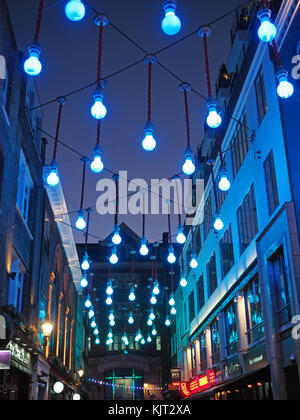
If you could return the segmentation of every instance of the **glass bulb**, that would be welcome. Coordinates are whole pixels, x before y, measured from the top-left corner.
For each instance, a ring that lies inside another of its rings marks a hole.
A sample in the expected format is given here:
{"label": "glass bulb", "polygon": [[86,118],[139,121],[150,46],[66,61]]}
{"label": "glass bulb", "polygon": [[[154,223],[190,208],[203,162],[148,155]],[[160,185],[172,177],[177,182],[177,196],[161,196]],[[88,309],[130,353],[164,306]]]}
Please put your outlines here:
{"label": "glass bulb", "polygon": [[169,248],[168,262],[171,264],[174,264],[176,262],[176,258],[174,254],[174,249],[171,245]]}
{"label": "glass bulb", "polygon": [[90,298],[88,298],[85,303],[85,307],[88,308],[90,308],[92,306],[92,302],[91,304]]}
{"label": "glass bulb", "polygon": [[217,231],[221,231],[224,227],[224,223],[222,221],[221,217],[218,215],[217,215],[214,222],[214,226],[213,224],[215,230]]}
{"label": "glass bulb", "polygon": [[116,325],[115,321],[113,320],[110,321],[110,326],[113,327]]}
{"label": "glass bulb", "polygon": [[109,320],[114,320],[115,318],[113,313],[110,313],[109,318]]}
{"label": "glass bulb", "polygon": [[111,338],[109,339],[113,338],[113,334],[111,330],[108,335],[108,338]]}
{"label": "glass bulb", "polygon": [[40,53],[41,55],[41,49],[38,45],[33,45],[28,48],[29,53],[29,57],[24,63],[24,71],[30,76],[37,76],[41,73],[42,69],[42,65],[39,59]]}
{"label": "glass bulb", "polygon": [[178,229],[178,234],[176,239],[179,244],[184,244],[186,241],[186,237],[183,232],[183,227],[180,225]]}
{"label": "glass bulb", "polygon": [[86,227],[86,222],[84,217],[84,213],[81,209],[78,213],[78,217],[76,221],[76,228],[79,230],[84,230]]}
{"label": "glass bulb", "polygon": [[157,301],[156,297],[154,296],[152,296],[150,300],[150,302],[152,305],[156,305]]}
{"label": "glass bulb", "polygon": [[155,320],[156,317],[153,311],[150,313],[150,318],[152,321]]}
{"label": "glass bulb", "polygon": [[184,288],[187,286],[187,281],[183,276],[180,281],[180,286]]}
{"label": "glass bulb", "polygon": [[132,315],[131,314],[128,320],[128,322],[130,325],[134,324],[134,319]]}
{"label": "glass bulb", "polygon": [[157,335],[157,331],[155,327],[154,327],[152,331],[152,335],[155,336]]}
{"label": "glass bulb", "polygon": [[53,161],[51,165],[49,174],[48,174],[46,182],[51,187],[56,187],[59,183],[60,182],[58,173],[57,166],[55,161]]}
{"label": "glass bulb", "polygon": [[96,328],[96,324],[97,325],[95,321],[92,321],[91,324],[91,328]]}
{"label": "glass bulb", "polygon": [[92,162],[91,163],[90,167],[92,171],[93,172],[97,174],[102,172],[104,168],[104,165],[102,159],[102,153],[100,147],[96,147],[96,148],[94,151],[94,158]]}
{"label": "glass bulb", "polygon": [[109,296],[106,300],[106,305],[111,306],[113,302],[112,298]]}
{"label": "glass bulb", "polygon": [[104,98],[103,94],[97,91],[94,96],[94,104],[91,109],[91,113],[94,118],[98,120],[104,119],[106,117],[107,113],[107,109],[103,103],[103,98]]}
{"label": "glass bulb", "polygon": [[90,267],[89,258],[87,253],[85,253],[83,261],[81,265],[82,270],[84,271],[88,271]]}
{"label": "glass bulb", "polygon": [[112,251],[112,253],[109,260],[110,260],[110,263],[114,265],[118,263],[119,260],[117,254],[116,246],[115,245]]}
{"label": "glass bulb", "polygon": [[132,302],[136,300],[136,297],[134,291],[131,291],[130,295],[129,296],[129,300]]}
{"label": "glass bulb", "polygon": [[227,173],[225,170],[223,170],[220,175],[220,180],[218,185],[220,190],[224,192],[226,192],[230,189],[231,185],[230,181],[228,180]]}
{"label": "glass bulb", "polygon": [[144,345],[145,345],[146,342],[144,338],[141,339],[141,344]]}
{"label": "glass bulb", "polygon": [[153,294],[157,296],[158,295],[160,294],[160,291],[158,283],[157,282],[154,286],[153,290]]}
{"label": "glass bulb", "polygon": [[95,344],[98,345],[100,344],[100,341],[98,337],[95,341]]}
{"label": "glass bulb", "polygon": [[222,122],[222,118],[218,110],[217,109],[217,104],[214,102],[209,102],[207,105],[208,110],[207,123],[207,124],[209,127],[214,129],[220,127],[220,126]]}
{"label": "glass bulb", "polygon": [[106,290],[106,294],[111,296],[112,294],[113,296],[114,291],[113,293],[113,289],[111,285],[112,284],[108,284],[108,286]]}
{"label": "glass bulb", "polygon": [[177,313],[176,308],[174,307],[172,307],[171,312],[172,315],[176,315]]}
{"label": "glass bulb", "polygon": [[162,22],[162,29],[165,34],[171,36],[177,35],[181,29],[181,20],[176,16],[175,11],[177,6],[177,2],[175,1],[165,1],[163,5],[165,13],[165,16]]}
{"label": "glass bulb", "polygon": [[149,250],[147,246],[147,242],[145,238],[142,238],[141,242],[140,253],[143,256],[147,256],[149,254]]}
{"label": "glass bulb", "polygon": [[93,310],[92,308],[89,312],[88,317],[89,315],[89,319],[92,319],[95,315],[94,311]]}
{"label": "glass bulb", "polygon": [[258,16],[261,21],[261,24],[258,30],[258,35],[261,41],[268,43],[272,42],[276,37],[277,33],[277,29],[275,25],[270,21],[271,14],[271,10],[269,9],[263,9],[259,11]]}
{"label": "glass bulb", "polygon": [[170,320],[168,317],[165,322],[165,324],[168,328],[171,324]]}
{"label": "glass bulb", "polygon": [[198,262],[195,256],[192,256],[191,263],[190,261],[190,266],[192,269],[196,269],[198,266]]}
{"label": "glass bulb", "polygon": [[116,245],[120,245],[122,241],[122,239],[119,233],[120,230],[118,225],[116,225],[114,229],[114,233],[112,239],[113,244]]}
{"label": "glass bulb", "polygon": [[286,71],[282,71],[278,73],[277,76],[279,83],[277,89],[278,96],[284,99],[287,99],[291,97],[294,93],[294,86],[288,81],[287,77],[288,73]]}
{"label": "glass bulb", "polygon": [[88,286],[88,282],[86,277],[83,277],[81,281],[81,286],[82,288],[86,288]]}
{"label": "glass bulb", "polygon": [[147,342],[150,343],[152,342],[152,337],[151,339],[150,334],[147,339]]}
{"label": "glass bulb", "polygon": [[171,306],[175,306],[175,301],[174,296],[171,296],[170,300],[169,301],[169,305]]}
{"label": "glass bulb", "polygon": [[82,20],[84,18],[86,11],[84,4],[79,0],[69,0],[65,7],[65,13],[68,19],[75,22]]}
{"label": "glass bulb", "polygon": [[150,123],[146,125],[145,130],[145,137],[142,142],[142,145],[145,151],[153,151],[156,147],[156,141],[153,136],[154,129],[151,123]]}
{"label": "glass bulb", "polygon": [[192,156],[186,155],[185,163],[184,164],[182,168],[183,173],[189,176],[193,174],[194,174],[196,167],[195,169],[195,165],[193,161],[193,157]]}
{"label": "glass bulb", "polygon": [[147,322],[148,327],[149,326],[152,326],[153,325],[153,321],[149,318]]}

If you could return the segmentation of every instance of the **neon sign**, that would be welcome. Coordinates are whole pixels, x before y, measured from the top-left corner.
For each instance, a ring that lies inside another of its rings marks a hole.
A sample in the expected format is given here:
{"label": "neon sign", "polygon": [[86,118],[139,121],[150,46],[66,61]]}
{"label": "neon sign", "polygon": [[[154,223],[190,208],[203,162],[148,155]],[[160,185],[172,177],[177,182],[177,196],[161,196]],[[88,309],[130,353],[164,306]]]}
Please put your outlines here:
{"label": "neon sign", "polygon": [[186,398],[190,396],[204,391],[210,389],[216,385],[216,376],[214,371],[209,369],[206,373],[206,374],[198,376],[194,379],[188,383],[186,382],[182,382],[181,385],[181,391],[182,395]]}

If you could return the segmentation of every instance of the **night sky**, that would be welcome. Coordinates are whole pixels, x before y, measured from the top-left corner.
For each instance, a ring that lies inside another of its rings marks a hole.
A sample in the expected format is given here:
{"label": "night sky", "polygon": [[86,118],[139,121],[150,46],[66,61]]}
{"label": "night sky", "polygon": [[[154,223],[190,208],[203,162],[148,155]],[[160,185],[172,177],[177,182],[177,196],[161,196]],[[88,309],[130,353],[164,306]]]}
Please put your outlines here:
{"label": "night sky", "polygon": [[[168,178],[180,172],[183,161],[186,144],[186,134],[183,95],[178,90],[179,82],[158,66],[153,67],[153,122],[158,146],[154,153],[145,153],[141,146],[146,120],[146,96],[147,68],[143,63],[111,79],[105,91],[105,103],[108,108],[108,115],[103,122],[102,137],[103,159],[106,167],[113,171],[127,170],[129,179],[138,178]],[[42,58],[44,69],[36,81],[42,103],[64,95],[96,80],[98,29],[93,22],[94,14],[88,7],[85,19],[78,23],[71,22],[65,17],[64,10],[65,1],[47,0],[39,43],[43,49]],[[91,5],[108,16],[112,23],[120,28],[150,53],[163,47],[222,15],[241,4],[241,0],[216,0],[212,1],[180,0],[177,14],[182,18],[182,30],[177,37],[169,37],[163,33],[160,26],[163,15],[160,0],[88,0]],[[94,86],[69,98],[64,110],[60,139],[83,154],[91,157],[96,140],[96,121],[89,115]],[[207,92],[203,50],[203,45],[198,36],[194,36],[158,56],[159,60],[180,77],[206,96]],[[143,53],[125,39],[113,27],[107,26],[104,33],[103,78],[144,57]],[[81,164],[78,156],[60,146],[57,160],[69,211],[77,211],[79,206],[81,182]],[[32,43],[39,0],[8,0],[15,33],[19,49],[24,50]],[[209,41],[212,77],[214,83],[221,64],[227,60],[230,48],[230,30],[236,13],[213,25],[213,34]],[[192,145],[195,151],[203,136],[203,125],[206,109],[205,103],[200,97],[190,93]],[[95,211],[92,216],[91,232],[103,239],[113,230],[113,216],[100,217]],[[147,236],[149,241],[161,240],[162,232],[167,230],[167,216],[152,216],[147,218],[148,228]],[[44,116],[43,129],[55,136],[57,107],[55,103],[43,108]],[[97,176],[88,171],[86,192],[85,207],[95,206],[97,197],[96,186]],[[141,236],[141,217],[122,216],[119,222],[125,222]],[[49,139],[48,160],[52,151],[53,140]],[[177,228],[178,220],[173,219],[173,234]],[[76,233],[76,239],[82,242],[82,233]],[[100,177],[111,177],[105,170]],[[75,224],[75,216],[70,219]]]}

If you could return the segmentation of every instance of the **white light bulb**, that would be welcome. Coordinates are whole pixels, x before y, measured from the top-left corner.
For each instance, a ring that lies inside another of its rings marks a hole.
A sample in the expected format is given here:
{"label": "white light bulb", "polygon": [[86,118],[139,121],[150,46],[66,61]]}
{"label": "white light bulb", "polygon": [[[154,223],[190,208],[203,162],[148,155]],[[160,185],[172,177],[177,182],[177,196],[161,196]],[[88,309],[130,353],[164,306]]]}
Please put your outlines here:
{"label": "white light bulb", "polygon": [[149,250],[147,246],[147,242],[145,238],[142,238],[141,243],[140,251],[139,251],[142,256],[147,256],[149,254]]}
{"label": "white light bulb", "polygon": [[287,78],[288,74],[286,71],[282,70],[277,75],[277,76],[279,83],[277,89],[278,96],[284,99],[287,99],[291,97],[294,93],[294,86],[289,82]]}
{"label": "white light bulb", "polygon": [[271,14],[271,10],[269,9],[263,8],[265,9],[260,10],[258,14],[259,19],[261,20],[261,24],[258,30],[258,35],[261,41],[268,43],[272,42],[276,37],[277,33],[277,29],[275,25],[274,24],[270,22]]}
{"label": "white light bulb", "polygon": [[56,161],[54,160],[53,160],[50,167],[50,171],[48,175],[46,180],[47,184],[51,187],[56,187],[59,183],[60,181],[58,173]]}
{"label": "white light bulb", "polygon": [[129,296],[129,300],[132,302],[136,300],[136,297],[134,292],[132,290]]}
{"label": "white light bulb", "polygon": [[86,222],[84,217],[84,213],[81,209],[78,213],[78,217],[76,221],[76,228],[79,230],[84,230],[86,227]]}
{"label": "white light bulb", "polygon": [[194,257],[196,256],[193,256],[190,262],[190,266],[192,269],[196,269],[198,266],[198,262],[196,258]]}
{"label": "white light bulb", "polygon": [[107,113],[107,109],[103,103],[103,94],[97,91],[94,96],[94,104],[91,109],[91,113],[94,118],[98,120],[104,119],[106,117]]}
{"label": "white light bulb", "polygon": [[112,284],[109,284],[106,290],[106,294],[111,296],[112,294],[113,296],[114,291],[113,293],[113,289],[111,285]]}
{"label": "white light bulb", "polygon": [[160,294],[160,290],[157,282],[154,286],[153,290],[153,294],[157,296],[158,295]]}
{"label": "white light bulb", "polygon": [[41,73],[42,69],[42,65],[39,59],[40,53],[41,55],[41,49],[38,45],[33,45],[28,48],[29,53],[29,57],[24,63],[24,71],[30,76],[37,76]]}
{"label": "white light bulb", "polygon": [[104,168],[104,165],[102,161],[102,157],[100,153],[95,151],[94,154],[94,158],[92,162],[91,163],[90,167],[93,172],[97,174],[102,172]]}
{"label": "white light bulb", "polygon": [[150,318],[152,321],[155,320],[156,317],[153,311],[150,313]]}
{"label": "white light bulb", "polygon": [[215,230],[217,231],[221,231],[224,227],[224,223],[222,221],[221,217],[218,215],[217,215],[213,225]]}
{"label": "white light bulb", "polygon": [[168,256],[168,261],[170,264],[174,264],[176,262],[176,258],[173,252],[170,252]]}
{"label": "white light bulb", "polygon": [[156,297],[154,296],[152,296],[150,300],[150,302],[152,305],[156,305],[157,301]]}
{"label": "white light bulb", "polygon": [[96,324],[97,325],[95,321],[92,321],[91,326],[91,328],[96,328]]}
{"label": "white light bulb", "polygon": [[224,192],[226,192],[230,189],[231,185],[230,181],[228,179],[226,172],[224,172],[226,171],[222,172],[220,176],[220,180],[218,185],[220,190]]}
{"label": "white light bulb", "polygon": [[88,298],[85,303],[85,307],[88,308],[90,308],[92,306],[92,302],[91,304],[90,298]]}
{"label": "white light bulb", "polygon": [[114,229],[114,233],[112,239],[113,244],[116,245],[120,245],[122,241],[122,239],[119,233],[120,230],[118,225],[116,225]]}
{"label": "white light bulb", "polygon": [[156,331],[155,326],[152,331],[152,335],[155,336],[157,335],[157,329]]}
{"label": "white light bulb", "polygon": [[148,327],[149,326],[152,326],[153,325],[153,321],[149,318],[147,322]]}
{"label": "white light bulb", "polygon": [[113,302],[112,298],[109,296],[106,300],[106,304],[109,306],[111,306]]}
{"label": "white light bulb", "polygon": [[156,147],[156,141],[153,136],[154,129],[153,128],[152,123],[151,125],[150,123],[146,125],[145,130],[145,136],[142,142],[142,145],[145,151],[153,151]]}
{"label": "white light bulb", "polygon": [[180,286],[184,288],[187,286],[187,281],[183,276],[180,281]]}
{"label": "white light bulb", "polygon": [[89,319],[93,318],[95,315],[94,311],[92,309],[90,310],[88,316],[89,314]]}
{"label": "white light bulb", "polygon": [[171,312],[172,315],[176,315],[177,313],[176,308],[174,307],[172,307]]}
{"label": "white light bulb", "polygon": [[98,337],[95,341],[95,344],[98,345],[100,344],[100,341]]}
{"label": "white light bulb", "polygon": [[192,156],[186,156],[186,159],[184,164],[182,168],[183,173],[189,176],[193,174],[194,174],[196,167],[195,169],[195,164],[194,164]]}
{"label": "white light bulb", "polygon": [[165,322],[165,324],[168,328],[171,324],[170,320],[168,317]]}
{"label": "white light bulb", "polygon": [[147,342],[150,343],[152,342],[152,338],[149,336],[148,335]]}
{"label": "white light bulb", "polygon": [[86,277],[83,277],[81,281],[81,286],[82,288],[86,288],[88,286],[88,282]]}
{"label": "white light bulb", "polygon": [[175,306],[175,301],[174,296],[171,296],[170,300],[169,301],[169,305],[171,306]]}
{"label": "white light bulb", "polygon": [[118,263],[119,259],[118,259],[116,246],[114,246],[112,252],[112,253],[109,259],[111,264],[113,264],[114,265]]}
{"label": "white light bulb", "polygon": [[89,258],[87,253],[85,253],[83,261],[81,265],[82,270],[84,271],[88,271],[90,267]]}
{"label": "white light bulb", "polygon": [[128,322],[130,325],[134,324],[134,319],[132,315],[131,315],[128,320]]}
{"label": "white light bulb", "polygon": [[207,125],[211,128],[215,129],[216,128],[220,127],[220,126],[222,122],[222,118],[220,114],[217,110],[217,106],[215,102],[210,102],[207,107],[208,107]]}
{"label": "white light bulb", "polygon": [[110,321],[110,326],[113,327],[116,325],[115,321],[113,320]]}

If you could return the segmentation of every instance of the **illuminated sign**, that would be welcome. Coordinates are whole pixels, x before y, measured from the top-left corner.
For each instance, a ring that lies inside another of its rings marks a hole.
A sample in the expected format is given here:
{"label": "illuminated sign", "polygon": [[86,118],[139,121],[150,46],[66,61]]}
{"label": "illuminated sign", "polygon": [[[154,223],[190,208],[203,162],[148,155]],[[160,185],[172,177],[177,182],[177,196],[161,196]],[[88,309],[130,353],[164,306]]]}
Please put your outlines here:
{"label": "illuminated sign", "polygon": [[210,389],[216,385],[216,376],[214,371],[209,369],[206,373],[206,374],[198,376],[190,382],[189,383],[183,382],[181,384],[181,392],[184,397],[188,397],[194,394],[200,393],[206,390]]}
{"label": "illuminated sign", "polygon": [[182,382],[181,385],[181,392],[184,397],[189,397],[191,393],[190,394],[189,387],[188,383],[184,382]]}
{"label": "illuminated sign", "polygon": [[11,351],[10,351],[4,350],[6,351],[0,351],[0,370],[6,370],[10,369],[11,355]]}

